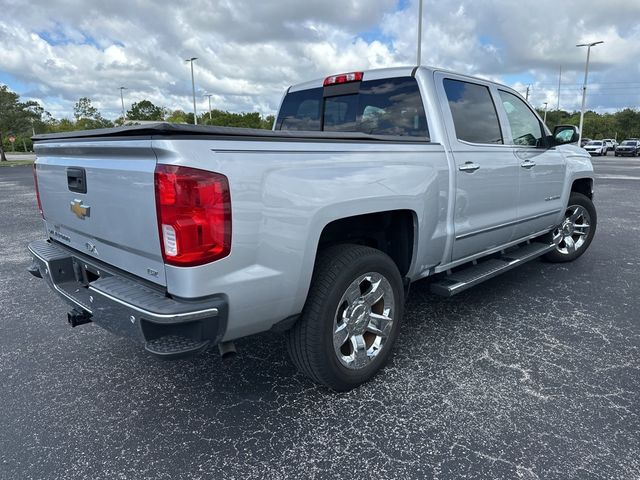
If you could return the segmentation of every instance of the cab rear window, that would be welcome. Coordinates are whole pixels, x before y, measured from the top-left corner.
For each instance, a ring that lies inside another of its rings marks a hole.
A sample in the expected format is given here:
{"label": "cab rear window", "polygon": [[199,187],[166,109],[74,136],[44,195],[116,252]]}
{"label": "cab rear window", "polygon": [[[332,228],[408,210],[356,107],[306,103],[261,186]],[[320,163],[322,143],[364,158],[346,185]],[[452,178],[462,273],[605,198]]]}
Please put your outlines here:
{"label": "cab rear window", "polygon": [[281,107],[276,125],[276,130],[360,132],[377,135],[428,137],[428,126],[417,82],[412,76],[387,79],[364,81],[345,89],[345,94],[332,93],[333,87],[318,88],[289,93],[285,98]]}

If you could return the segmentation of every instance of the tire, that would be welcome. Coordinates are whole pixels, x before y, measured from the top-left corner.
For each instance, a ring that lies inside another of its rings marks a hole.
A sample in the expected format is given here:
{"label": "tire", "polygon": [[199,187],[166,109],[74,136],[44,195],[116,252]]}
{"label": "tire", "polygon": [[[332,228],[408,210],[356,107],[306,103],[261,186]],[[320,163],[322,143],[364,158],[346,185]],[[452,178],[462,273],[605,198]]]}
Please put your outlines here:
{"label": "tire", "polygon": [[554,263],[569,262],[574,260],[581,256],[587,249],[590,245],[596,232],[597,222],[597,214],[592,201],[586,195],[572,191],[562,224],[545,236],[545,240],[556,243],[556,248],[542,257],[548,261]]}
{"label": "tire", "polygon": [[317,383],[339,392],[348,391],[368,381],[388,362],[399,330],[404,308],[404,291],[401,277],[397,267],[391,258],[379,250],[359,245],[345,244],[327,248],[318,254],[308,296],[300,318],[286,334],[288,354],[298,370]]}

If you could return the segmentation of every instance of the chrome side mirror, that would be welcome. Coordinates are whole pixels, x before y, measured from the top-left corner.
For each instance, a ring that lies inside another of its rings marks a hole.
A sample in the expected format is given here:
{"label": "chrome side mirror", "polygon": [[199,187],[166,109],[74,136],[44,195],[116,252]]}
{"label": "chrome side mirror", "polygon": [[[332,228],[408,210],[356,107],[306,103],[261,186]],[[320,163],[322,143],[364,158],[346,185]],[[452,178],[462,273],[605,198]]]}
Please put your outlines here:
{"label": "chrome side mirror", "polygon": [[554,128],[553,134],[554,142],[558,145],[566,144],[571,143],[577,143],[580,136],[578,127],[571,125],[559,125]]}

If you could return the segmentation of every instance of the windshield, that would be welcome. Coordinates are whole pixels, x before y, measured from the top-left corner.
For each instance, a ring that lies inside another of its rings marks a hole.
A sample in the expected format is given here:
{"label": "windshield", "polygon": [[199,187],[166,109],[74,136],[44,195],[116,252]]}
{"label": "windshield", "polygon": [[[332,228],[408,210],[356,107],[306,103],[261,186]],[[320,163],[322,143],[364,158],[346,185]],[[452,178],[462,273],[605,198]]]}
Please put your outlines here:
{"label": "windshield", "polygon": [[602,142],[600,141],[592,141],[588,143],[587,146],[601,146],[602,144]]}
{"label": "windshield", "polygon": [[626,140],[621,143],[621,145],[626,146],[635,146],[637,142],[633,141]]}
{"label": "windshield", "polygon": [[276,130],[359,132],[378,135],[387,135],[428,137],[428,128],[421,98],[416,80],[412,77],[401,77],[367,81],[304,90],[287,94],[281,107],[276,124]]}

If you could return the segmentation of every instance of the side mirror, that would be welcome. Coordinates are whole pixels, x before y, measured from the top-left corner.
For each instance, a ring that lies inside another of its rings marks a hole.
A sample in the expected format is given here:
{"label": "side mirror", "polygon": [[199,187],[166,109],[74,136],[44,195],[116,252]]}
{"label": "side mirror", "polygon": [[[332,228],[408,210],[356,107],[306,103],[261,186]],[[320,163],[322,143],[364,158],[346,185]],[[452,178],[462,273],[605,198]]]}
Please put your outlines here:
{"label": "side mirror", "polygon": [[558,145],[566,144],[571,143],[577,143],[580,136],[578,127],[571,125],[559,125],[554,128],[553,134],[554,142]]}

